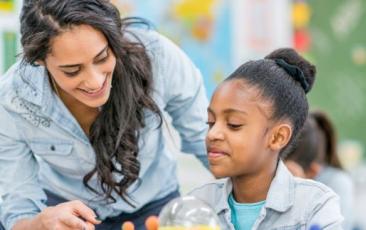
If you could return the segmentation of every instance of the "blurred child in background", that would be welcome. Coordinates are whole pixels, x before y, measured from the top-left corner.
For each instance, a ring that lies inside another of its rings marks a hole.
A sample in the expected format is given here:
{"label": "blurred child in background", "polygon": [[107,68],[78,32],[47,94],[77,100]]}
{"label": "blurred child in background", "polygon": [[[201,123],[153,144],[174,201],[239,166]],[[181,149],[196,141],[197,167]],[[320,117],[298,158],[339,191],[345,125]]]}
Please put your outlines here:
{"label": "blurred child in background", "polygon": [[336,152],[336,134],[332,123],[329,118],[324,112],[319,111],[315,111],[310,113],[298,140],[296,147],[285,157],[286,161],[286,164],[291,172],[296,176],[313,179],[322,183],[328,186],[336,192],[340,198],[341,211],[345,219],[343,225],[345,230],[352,229],[353,189],[353,183],[351,177],[343,169]]}

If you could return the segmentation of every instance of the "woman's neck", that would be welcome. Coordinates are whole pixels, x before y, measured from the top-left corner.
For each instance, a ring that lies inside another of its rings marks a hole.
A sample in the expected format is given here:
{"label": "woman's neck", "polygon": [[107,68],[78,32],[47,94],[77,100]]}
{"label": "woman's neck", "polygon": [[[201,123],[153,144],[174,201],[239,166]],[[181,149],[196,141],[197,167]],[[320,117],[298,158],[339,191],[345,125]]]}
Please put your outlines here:
{"label": "woman's neck", "polygon": [[77,100],[73,97],[66,93],[58,87],[59,96],[60,98],[73,116],[77,121],[83,130],[86,135],[89,136],[90,128],[93,123],[96,119],[99,113],[100,112],[98,108],[93,108],[86,105]]}
{"label": "woman's neck", "polygon": [[277,162],[275,162],[262,168],[265,169],[257,173],[246,175],[239,176],[231,178],[233,186],[233,195],[236,201],[240,203],[254,203],[262,201],[266,199],[270,186],[275,175],[277,166]]}

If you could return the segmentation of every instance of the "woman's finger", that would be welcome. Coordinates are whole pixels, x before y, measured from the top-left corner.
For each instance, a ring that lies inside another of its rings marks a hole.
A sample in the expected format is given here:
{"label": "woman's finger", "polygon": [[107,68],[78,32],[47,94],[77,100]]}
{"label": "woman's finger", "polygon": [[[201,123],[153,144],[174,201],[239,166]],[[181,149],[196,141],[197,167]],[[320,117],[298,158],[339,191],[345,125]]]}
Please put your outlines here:
{"label": "woman's finger", "polygon": [[96,219],[96,215],[94,211],[83,203],[84,202],[78,201],[72,201],[71,204],[74,212],[83,219],[93,224],[100,224],[101,222],[101,221]]}
{"label": "woman's finger", "polygon": [[78,229],[82,230],[87,229],[87,223],[83,220],[76,216],[71,214],[67,214],[61,217],[60,218],[61,223],[65,225],[69,228],[74,229]]}

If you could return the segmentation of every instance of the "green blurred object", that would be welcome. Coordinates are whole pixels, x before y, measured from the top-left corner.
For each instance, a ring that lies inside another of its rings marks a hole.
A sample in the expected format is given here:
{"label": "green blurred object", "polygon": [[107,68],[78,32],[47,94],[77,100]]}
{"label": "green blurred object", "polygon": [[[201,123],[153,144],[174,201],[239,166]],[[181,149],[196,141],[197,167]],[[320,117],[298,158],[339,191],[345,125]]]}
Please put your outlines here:
{"label": "green blurred object", "polygon": [[364,150],[366,145],[366,35],[366,0],[324,0],[320,1],[312,0],[308,0],[312,10],[312,17],[310,23],[310,27],[312,39],[312,47],[309,54],[312,58],[318,69],[317,79],[313,89],[309,95],[310,101],[312,108],[321,108],[329,113],[337,128],[340,140],[355,140],[361,142]]}
{"label": "green blurred object", "polygon": [[4,51],[3,55],[3,59],[4,63],[3,64],[4,72],[12,65],[16,62],[17,42],[17,36],[15,32],[9,32],[5,31],[4,33],[3,31],[3,51]]}

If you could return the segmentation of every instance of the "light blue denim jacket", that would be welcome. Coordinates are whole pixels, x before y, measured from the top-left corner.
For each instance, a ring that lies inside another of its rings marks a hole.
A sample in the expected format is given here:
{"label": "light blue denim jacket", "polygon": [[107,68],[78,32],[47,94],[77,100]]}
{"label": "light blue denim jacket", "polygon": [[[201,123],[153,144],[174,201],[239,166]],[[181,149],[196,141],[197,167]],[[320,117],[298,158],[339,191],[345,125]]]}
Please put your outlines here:
{"label": "light blue denim jacket", "polygon": [[[94,193],[85,188],[82,181],[85,174],[92,170],[95,164],[95,155],[92,147],[87,137],[75,119],[60,100],[53,92],[43,67],[33,67],[28,65],[23,68],[17,62],[6,74],[0,78],[0,189],[3,201],[0,211],[0,221],[5,225],[6,229],[11,229],[15,222],[20,219],[32,217],[44,209],[46,196],[42,189],[46,189],[60,196],[69,200],[79,199],[95,210],[101,219],[119,214],[123,212],[130,213],[136,211],[145,204],[164,197],[178,189],[178,183],[176,175],[176,163],[174,158],[167,148],[161,128],[156,128],[159,120],[149,112],[145,112],[145,119],[147,126],[140,131],[139,150],[138,158],[141,164],[139,176],[139,181],[130,186],[128,192],[135,202],[136,208],[130,206],[119,198],[116,203],[108,204]],[[181,151],[189,153],[194,153],[207,167],[206,151],[204,141],[206,130],[207,114],[206,110],[208,103],[200,72],[180,49],[167,39],[153,31],[134,29],[133,31],[146,46],[152,62],[154,82],[154,90],[153,97],[161,110],[168,113],[172,118],[172,124],[179,132],[181,139]],[[90,182],[93,187],[100,191],[95,175]]]}
{"label": "light blue denim jacket", "polygon": [[[324,185],[314,181],[297,178],[292,176],[282,161],[280,161],[274,178],[271,184],[266,200],[265,204],[261,210],[252,230],[308,230],[312,224],[316,224],[323,230],[337,230],[342,229],[342,225],[343,218],[340,212],[339,199],[337,195],[330,189]],[[232,184],[230,179],[222,179],[194,189],[190,194],[204,201],[208,204],[212,206],[219,217],[221,224],[221,230],[235,230],[231,222],[231,216],[228,198],[232,190]]]}

